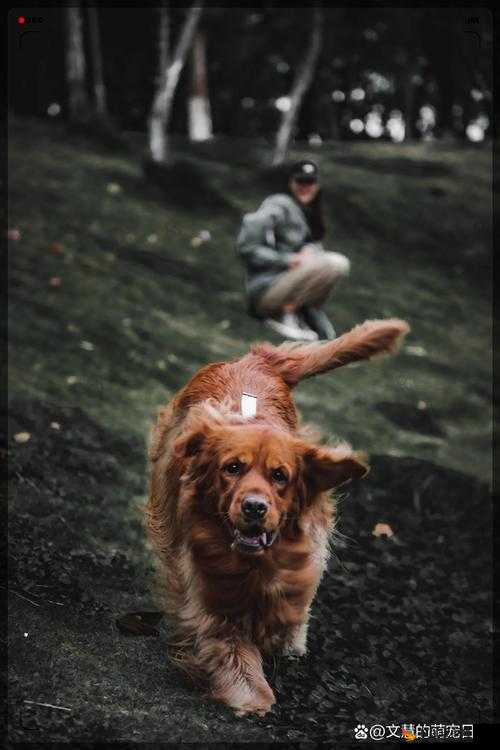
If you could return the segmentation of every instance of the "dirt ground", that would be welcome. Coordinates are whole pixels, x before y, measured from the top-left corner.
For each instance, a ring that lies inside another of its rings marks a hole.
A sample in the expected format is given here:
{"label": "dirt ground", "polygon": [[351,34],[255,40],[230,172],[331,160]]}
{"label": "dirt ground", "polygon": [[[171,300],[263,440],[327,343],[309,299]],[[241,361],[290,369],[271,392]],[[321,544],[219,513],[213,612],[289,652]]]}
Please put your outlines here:
{"label": "dirt ground", "polygon": [[[116,624],[127,613],[157,610],[151,593],[152,565],[139,512],[146,490],[146,436],[155,412],[203,364],[240,355],[265,333],[246,313],[241,270],[234,256],[234,239],[242,211],[254,210],[268,189],[251,165],[252,153],[233,143],[200,156],[187,195],[166,194],[144,181],[137,154],[112,154],[45,122],[15,121],[10,140],[10,239],[9,397],[7,446],[9,493],[8,601],[9,699],[9,743],[199,743],[329,743],[331,747],[360,746],[353,729],[358,725],[474,724],[492,722],[491,438],[490,283],[490,165],[487,153],[423,145],[327,144],[319,154],[335,248],[352,259],[352,274],[328,308],[339,334],[367,318],[397,316],[409,320],[412,330],[397,356],[312,380],[298,387],[295,398],[304,420],[370,454],[371,474],[343,492],[333,558],[313,606],[308,655],[300,660],[275,659],[265,665],[278,702],[268,716],[236,719],[228,709],[202,699],[166,661],[167,625],[161,620],[154,635],[125,635]],[[205,206],[202,194],[194,195],[199,169],[219,203]],[[388,524],[394,535],[376,537],[376,524]],[[199,231],[208,229],[212,239],[200,244]]]}
{"label": "dirt ground", "polygon": [[[489,493],[486,486],[462,474],[411,458],[372,457],[372,473],[340,499],[341,521],[334,557],[313,609],[308,655],[302,660],[278,660],[266,667],[278,701],[273,713],[263,718],[236,719],[226,708],[203,701],[166,662],[166,632],[162,624],[156,637],[121,635],[115,620],[127,612],[155,610],[148,588],[150,565],[144,554],[140,518],[127,510],[126,492],[142,492],[132,470],[144,464],[143,445],[118,440],[79,411],[34,402],[11,405],[11,432],[28,429],[35,437],[15,451],[9,472],[18,512],[11,518],[9,554],[10,618],[10,716],[12,741],[71,740],[130,740],[136,742],[316,742],[350,740],[355,725],[407,723],[474,723],[491,721],[490,640],[492,625],[490,607]],[[372,531],[378,522],[390,524],[395,536],[374,537]],[[70,708],[66,711],[32,704],[26,700]]]}

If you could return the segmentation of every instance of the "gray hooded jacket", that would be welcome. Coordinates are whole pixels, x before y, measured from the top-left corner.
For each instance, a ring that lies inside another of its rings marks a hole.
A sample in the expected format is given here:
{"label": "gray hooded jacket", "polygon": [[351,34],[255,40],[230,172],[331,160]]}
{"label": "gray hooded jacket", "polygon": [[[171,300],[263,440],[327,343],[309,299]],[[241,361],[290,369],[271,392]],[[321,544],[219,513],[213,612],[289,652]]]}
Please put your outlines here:
{"label": "gray hooded jacket", "polygon": [[324,251],[321,243],[312,241],[310,228],[301,207],[291,196],[284,193],[277,193],[265,199],[257,211],[244,215],[236,243],[237,251],[246,266],[246,287],[249,303],[249,311],[256,316],[255,303],[270,285],[283,273],[288,270],[291,256],[307,244],[312,244],[320,251]]}

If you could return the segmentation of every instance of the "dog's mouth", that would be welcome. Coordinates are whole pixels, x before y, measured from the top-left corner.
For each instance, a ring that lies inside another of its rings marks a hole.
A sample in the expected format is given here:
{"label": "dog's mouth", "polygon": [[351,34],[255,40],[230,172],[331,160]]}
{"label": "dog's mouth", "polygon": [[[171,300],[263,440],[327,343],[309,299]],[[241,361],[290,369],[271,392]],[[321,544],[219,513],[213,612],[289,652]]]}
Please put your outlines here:
{"label": "dog's mouth", "polygon": [[254,554],[263,551],[271,546],[277,538],[279,530],[269,531],[254,529],[244,532],[234,527],[233,532],[234,537],[231,547],[245,553]]}

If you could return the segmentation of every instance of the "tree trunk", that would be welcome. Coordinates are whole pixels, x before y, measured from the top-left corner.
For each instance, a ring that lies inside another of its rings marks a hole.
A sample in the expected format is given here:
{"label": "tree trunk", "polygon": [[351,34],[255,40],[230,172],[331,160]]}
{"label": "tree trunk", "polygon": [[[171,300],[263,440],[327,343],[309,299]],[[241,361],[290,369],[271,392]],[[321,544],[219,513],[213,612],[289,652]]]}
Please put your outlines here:
{"label": "tree trunk", "polygon": [[83,40],[81,7],[78,5],[65,7],[66,33],[66,76],[68,88],[68,109],[70,122],[86,122],[89,117],[89,103],[86,88],[86,66]]}
{"label": "tree trunk", "polygon": [[405,136],[405,140],[413,140],[415,137],[417,132],[416,127],[416,118],[415,103],[416,95],[415,84],[413,80],[415,73],[409,64],[405,70],[402,77],[403,99],[404,104]]}
{"label": "tree trunk", "polygon": [[277,133],[272,163],[276,167],[284,162],[303,99],[311,83],[321,48],[322,38],[323,13],[321,8],[316,7],[314,10],[312,31],[308,50],[304,59],[296,74],[289,97],[290,105],[288,111],[283,112],[281,123]]}
{"label": "tree trunk", "polygon": [[169,54],[169,47],[170,19],[168,10],[166,6],[162,5],[159,9],[158,66],[158,73],[156,81],[156,92],[149,121],[149,143],[151,155],[154,161],[161,163],[164,159],[167,150],[165,124],[164,107],[164,98],[161,97],[166,85],[167,69]]}
{"label": "tree trunk", "polygon": [[106,89],[104,84],[103,71],[103,66],[99,33],[97,9],[94,5],[87,8],[88,16],[91,54],[94,77],[94,88],[96,112],[98,116],[104,119],[108,117],[106,98]]}
{"label": "tree trunk", "polygon": [[188,51],[193,39],[202,10],[202,5],[193,6],[189,10],[173,54],[169,58],[169,15],[166,6],[160,7],[159,61],[157,89],[153,102],[149,123],[149,139],[150,151],[153,162],[160,164],[168,164],[171,159],[167,130],[169,124],[174,96],[179,79],[184,66]]}
{"label": "tree trunk", "polygon": [[341,130],[341,118],[342,114],[341,107],[335,101],[330,104],[332,113],[330,119],[330,138],[335,141],[339,141],[342,137]]}
{"label": "tree trunk", "polygon": [[202,32],[198,31],[195,37],[192,52],[192,85],[191,94],[188,104],[188,125],[189,137],[191,141],[206,141],[212,138],[213,132],[207,81],[206,48],[205,36]]}
{"label": "tree trunk", "polygon": [[405,140],[413,140],[418,134],[416,124],[418,117],[417,109],[418,99],[418,84],[415,77],[420,74],[420,65],[418,61],[421,48],[421,33],[422,15],[418,9],[398,8],[394,17],[396,29],[398,31],[400,48],[398,57],[399,69],[397,76],[400,102],[404,120],[405,130]]}

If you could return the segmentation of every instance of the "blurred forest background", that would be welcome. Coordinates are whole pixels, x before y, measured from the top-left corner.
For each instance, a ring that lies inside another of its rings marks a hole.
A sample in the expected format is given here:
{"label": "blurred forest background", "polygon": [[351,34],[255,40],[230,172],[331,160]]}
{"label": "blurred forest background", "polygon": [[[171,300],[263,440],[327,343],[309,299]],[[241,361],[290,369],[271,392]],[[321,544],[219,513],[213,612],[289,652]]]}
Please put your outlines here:
{"label": "blurred forest background", "polygon": [[[316,148],[329,139],[380,140],[434,139],[452,136],[470,143],[482,143],[491,135],[492,60],[492,21],[486,8],[311,8],[203,8],[200,4],[192,8],[66,8],[45,8],[10,20],[26,34],[19,44],[14,33],[11,38],[10,105],[15,114],[86,120],[93,110],[112,119],[119,131],[146,131],[161,78],[169,72],[176,100],[168,127],[173,134],[189,133],[195,141],[215,135],[263,138],[273,143],[286,114],[294,115],[293,134]],[[202,117],[192,101],[204,98],[209,125],[196,127],[192,120]],[[300,100],[297,113],[292,112],[297,94]]]}

